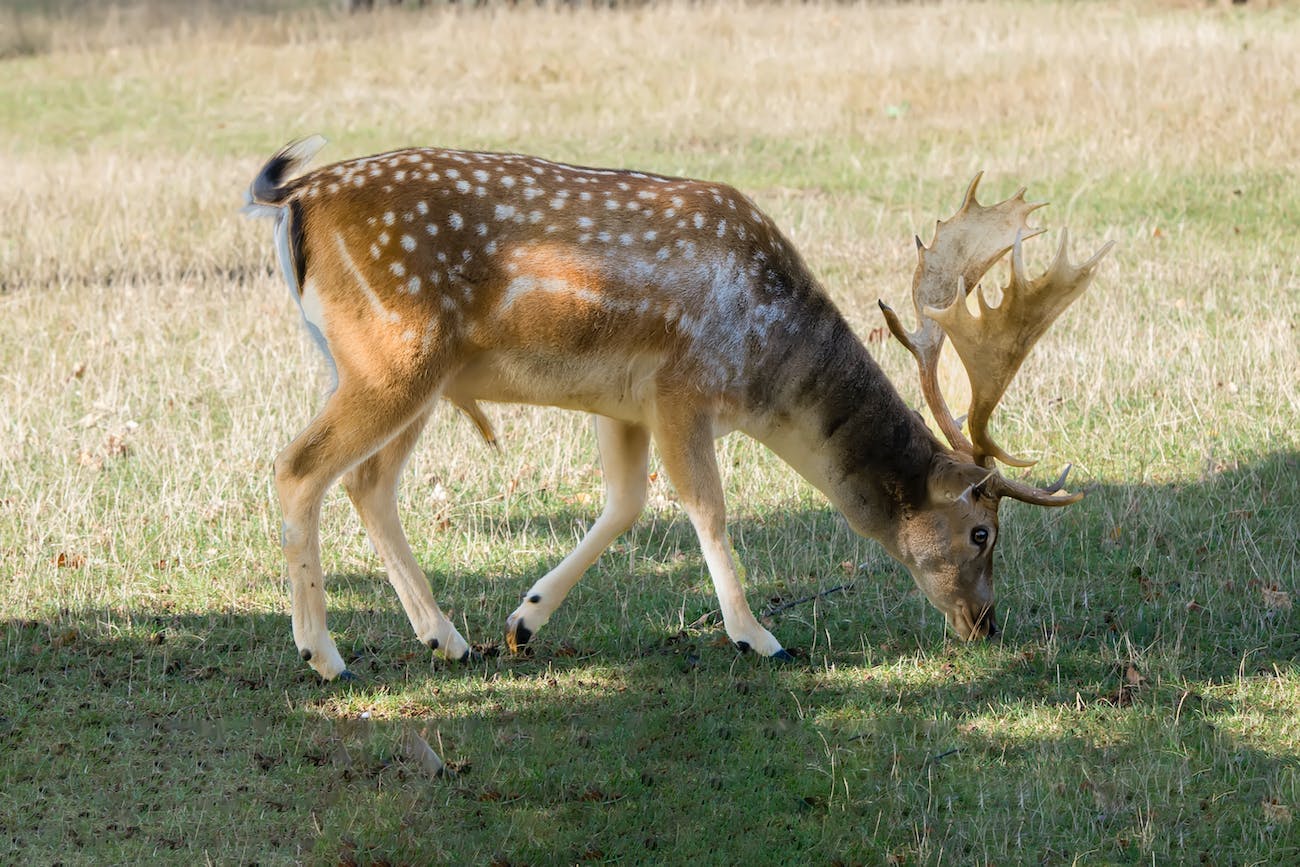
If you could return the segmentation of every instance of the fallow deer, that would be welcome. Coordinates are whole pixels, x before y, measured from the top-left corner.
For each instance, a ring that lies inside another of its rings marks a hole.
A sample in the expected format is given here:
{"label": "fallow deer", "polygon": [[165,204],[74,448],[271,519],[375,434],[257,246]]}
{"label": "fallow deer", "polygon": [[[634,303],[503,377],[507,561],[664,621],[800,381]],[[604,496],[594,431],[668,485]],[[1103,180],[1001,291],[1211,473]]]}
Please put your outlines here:
{"label": "fallow deer", "polygon": [[[438,397],[461,407],[490,441],[494,435],[479,400],[547,405],[593,413],[607,498],[603,512],[574,550],[528,590],[505,626],[512,651],[535,635],[598,556],[636,520],[645,503],[651,439],[698,536],[729,638],[741,649],[786,660],[791,656],[751,612],[733,562],[714,439],[736,429],[760,440],[827,496],[858,533],[876,540],[904,566],[956,634],[965,640],[996,634],[992,566],[1001,497],[1046,506],[1066,506],[1082,496],[1062,492],[1065,474],[1044,489],[1002,477],[992,460],[1023,465],[992,442],[986,427],[992,410],[1035,340],[1090,281],[1109,244],[1080,266],[1068,262],[1065,242],[1043,277],[1025,277],[1020,241],[1031,235],[1023,192],[987,208],[976,201],[977,176],[955,218],[939,223],[931,246],[921,245],[912,291],[921,326],[910,335],[882,301],[888,326],[919,361],[923,393],[951,447],[942,445],[893,387],[781,231],[749,199],[729,186],[641,172],[582,168],[524,155],[415,148],[346,161],[295,176],[325,142],[318,136],[289,144],[267,162],[250,186],[247,211],[274,217],[277,258],[307,325],[333,364],[337,384],[320,412],[275,461],[275,481],[283,513],[282,543],[290,577],[293,633],[299,653],[324,679],[350,675],[328,631],[318,531],[322,497],[341,477],[420,641],[449,659],[463,659],[471,648],[440,609],[399,525],[395,492],[400,473]],[[974,384],[967,439],[939,393],[935,365],[946,334],[953,342]],[[1012,274],[1000,305],[971,316],[965,296],[1009,250]]]}

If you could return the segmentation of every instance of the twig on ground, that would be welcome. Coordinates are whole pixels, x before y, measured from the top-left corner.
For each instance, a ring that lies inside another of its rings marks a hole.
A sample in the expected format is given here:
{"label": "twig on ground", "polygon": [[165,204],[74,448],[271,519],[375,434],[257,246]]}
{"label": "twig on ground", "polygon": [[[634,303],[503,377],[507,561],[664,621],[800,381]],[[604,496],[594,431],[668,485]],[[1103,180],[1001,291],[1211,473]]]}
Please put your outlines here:
{"label": "twig on ground", "polygon": [[760,617],[769,617],[775,614],[783,612],[797,606],[829,595],[833,593],[854,587],[856,582],[845,583],[799,599],[777,606],[770,607],[761,613]]}

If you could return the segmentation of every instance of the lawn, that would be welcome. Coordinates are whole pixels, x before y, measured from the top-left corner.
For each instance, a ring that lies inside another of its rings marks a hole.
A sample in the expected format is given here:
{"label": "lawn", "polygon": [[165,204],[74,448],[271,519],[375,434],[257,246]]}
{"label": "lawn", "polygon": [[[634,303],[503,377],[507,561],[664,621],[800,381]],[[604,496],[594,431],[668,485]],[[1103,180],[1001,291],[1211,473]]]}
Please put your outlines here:
{"label": "lawn", "polygon": [[[1300,12],[1283,4],[994,2],[886,5],[676,4],[619,8],[405,7],[352,17],[306,2],[129,5],[19,2],[0,12],[0,863],[642,864],[1290,864],[1300,858],[1300,622],[1292,603],[1300,577],[1300,146]],[[567,553],[601,509],[602,487],[590,419],[554,410],[489,406],[503,449],[495,454],[451,407],[439,410],[409,465],[400,499],[407,532],[439,600],[483,658],[465,665],[435,662],[417,642],[344,494],[328,497],[322,536],[334,636],[358,681],[324,683],[298,658],[291,636],[271,461],[319,407],[330,377],[277,273],[268,224],[238,216],[244,189],[268,156],[289,139],[318,132],[330,139],[323,161],[415,144],[529,152],[555,159],[709,178],[743,189],[782,227],[910,403],[922,403],[911,357],[882,331],[878,297],[910,319],[915,234],[927,239],[981,168],[986,201],[1027,186],[1049,235],[1026,246],[1040,270],[1067,224],[1075,259],[1116,240],[1095,282],[1031,354],[993,423],[1000,443],[1042,461],[1024,477],[1042,483],[1069,461],[1084,501],[1059,511],[1006,503],[998,556],[999,640],[964,646],[879,546],[855,536],[821,496],[761,446],[734,435],[718,442],[736,547],[754,612],[799,659],[786,665],[738,653],[726,640],[695,535],[653,457],[649,507],[639,524],[608,551],[521,656],[504,649],[503,627],[520,594]]]}

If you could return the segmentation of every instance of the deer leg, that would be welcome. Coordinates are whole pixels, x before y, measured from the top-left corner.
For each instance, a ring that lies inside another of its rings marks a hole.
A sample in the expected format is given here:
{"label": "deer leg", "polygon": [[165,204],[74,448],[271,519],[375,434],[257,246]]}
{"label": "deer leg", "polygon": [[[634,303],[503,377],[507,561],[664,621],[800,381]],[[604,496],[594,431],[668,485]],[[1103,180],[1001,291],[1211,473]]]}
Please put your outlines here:
{"label": "deer leg", "polygon": [[643,509],[647,491],[647,467],[649,448],[649,432],[643,427],[597,415],[596,430],[606,490],[606,503],[602,513],[573,551],[528,590],[521,605],[507,619],[507,644],[513,652],[546,623],[581,577],[615,539],[632,526]]}
{"label": "deer leg", "polygon": [[326,491],[345,471],[368,457],[419,414],[427,401],[423,395],[397,395],[364,389],[343,379],[316,419],[276,458],[275,479],[283,516],[282,543],[290,579],[293,633],[301,657],[326,680],[349,674],[327,630],[323,574],[320,558],[319,527],[321,504]]}
{"label": "deer leg", "polygon": [[696,531],[720,606],[727,635],[743,651],[753,650],[760,654],[788,661],[793,659],[773,635],[758,622],[748,604],[734,566],[731,546],[726,529],[725,501],[714,448],[711,416],[692,407],[674,408],[661,401],[654,435],[664,466]]}
{"label": "deer leg", "polygon": [[426,576],[413,555],[398,516],[396,493],[398,482],[406,461],[423,429],[428,416],[427,412],[419,416],[369,458],[345,474],[343,484],[365,527],[419,641],[448,659],[461,660],[470,654],[469,646],[436,603]]}

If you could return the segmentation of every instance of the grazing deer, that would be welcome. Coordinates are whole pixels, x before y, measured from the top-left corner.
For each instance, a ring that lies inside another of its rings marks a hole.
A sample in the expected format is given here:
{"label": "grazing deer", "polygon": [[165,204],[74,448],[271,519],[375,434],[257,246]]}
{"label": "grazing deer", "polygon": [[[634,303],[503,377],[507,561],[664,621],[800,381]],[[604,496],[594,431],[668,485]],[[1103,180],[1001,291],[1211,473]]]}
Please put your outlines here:
{"label": "grazing deer", "polygon": [[[924,395],[952,447],[943,446],[892,386],[783,234],[750,200],[729,186],[644,173],[582,168],[522,155],[414,148],[343,162],[292,178],[325,142],[318,136],[290,144],[270,159],[250,186],[248,211],[274,216],[278,259],[309,328],[334,365],[337,384],[321,411],[275,461],[275,480],[283,514],[282,542],[291,581],[293,635],[300,654],[324,679],[350,675],[327,630],[318,518],[325,491],[341,477],[420,641],[449,659],[468,657],[471,648],[440,609],[399,525],[395,492],[401,471],[438,397],[462,408],[489,442],[495,439],[479,400],[552,405],[594,413],[607,499],[603,512],[573,551],[529,589],[506,623],[508,646],[515,651],[544,625],[589,566],[637,518],[645,503],[651,438],[698,536],[729,637],[739,648],[787,660],[791,657],[751,613],[733,563],[714,439],[739,429],[765,444],[826,495],[857,532],[883,544],[963,640],[997,634],[991,569],[1000,498],[1060,507],[1081,497],[1061,492],[1068,466],[1054,484],[1042,489],[999,476],[992,459],[1023,466],[991,441],[986,427],[993,408],[1036,339],[1089,282],[1108,245],[1082,265],[1069,264],[1064,245],[1043,277],[1026,279],[1020,248],[1032,209],[1020,193],[990,208],[975,201],[976,176],[956,217],[939,224],[931,247],[920,245],[913,291],[921,326],[908,335],[891,309],[881,304],[890,329],[918,360]],[[935,366],[945,334],[952,340],[974,383],[967,441],[939,392]],[[971,316],[965,296],[1009,249],[1012,275],[1000,305]]]}

